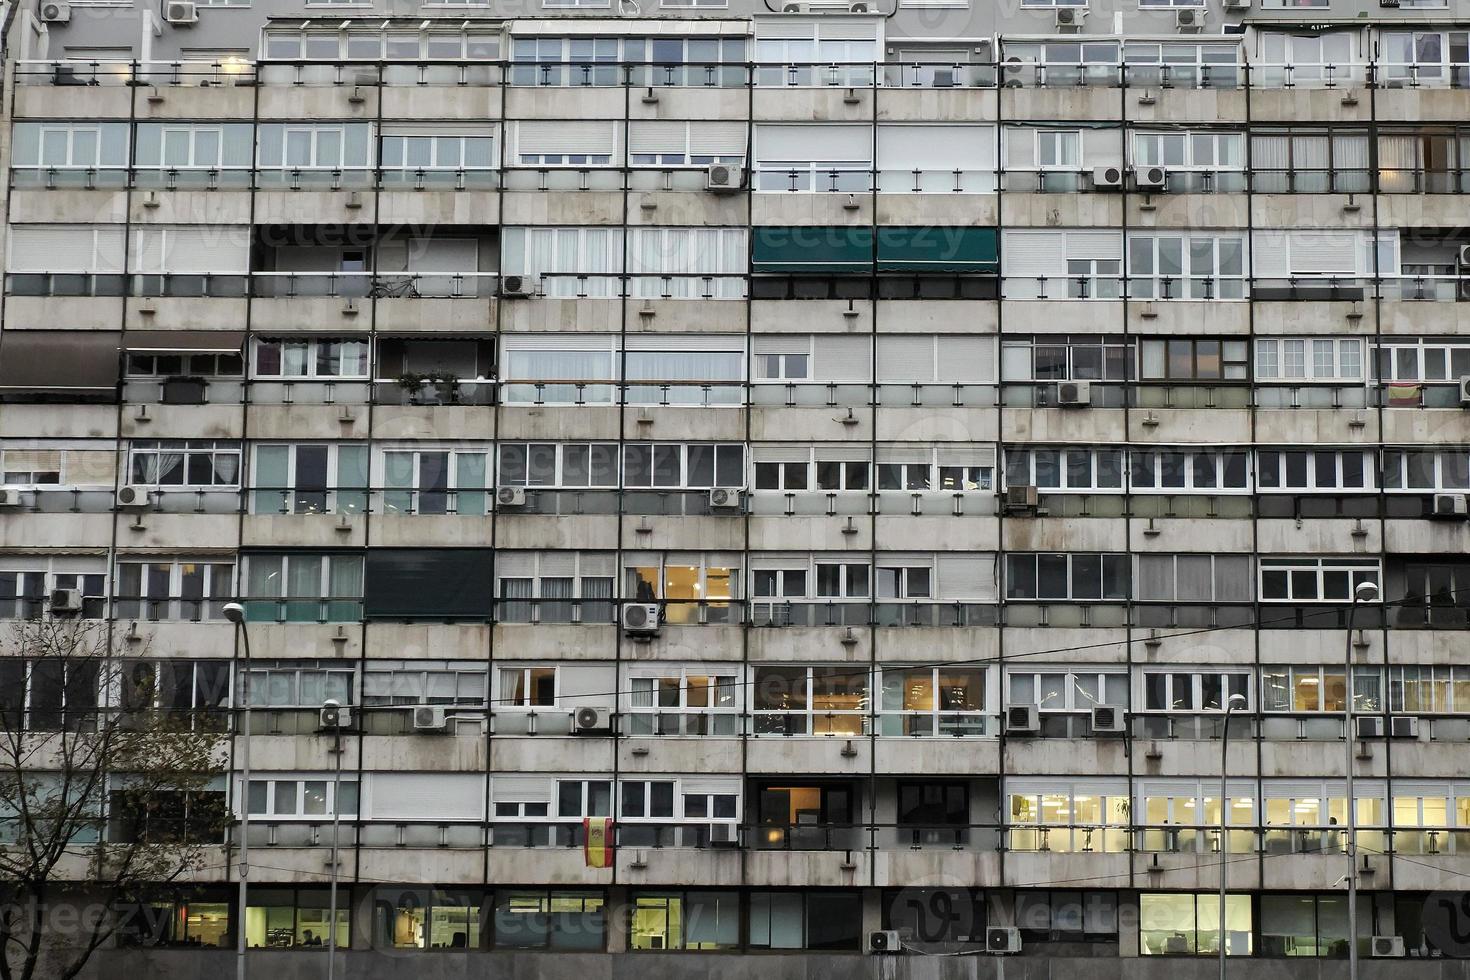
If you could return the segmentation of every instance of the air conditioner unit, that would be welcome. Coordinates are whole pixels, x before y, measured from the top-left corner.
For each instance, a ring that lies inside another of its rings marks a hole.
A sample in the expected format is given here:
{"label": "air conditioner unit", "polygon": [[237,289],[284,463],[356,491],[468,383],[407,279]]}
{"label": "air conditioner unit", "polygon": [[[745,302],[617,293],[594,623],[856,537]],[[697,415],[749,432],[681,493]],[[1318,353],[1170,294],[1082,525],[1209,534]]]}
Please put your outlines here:
{"label": "air conditioner unit", "polygon": [[190,25],[198,22],[198,12],[196,4],[187,0],[168,0],[165,7],[165,20],[171,24],[180,25]]}
{"label": "air conditioner unit", "polygon": [[319,729],[327,731],[346,729],[352,727],[352,716],[351,709],[345,706],[337,705],[326,705],[319,710]]}
{"label": "air conditioner unit", "polygon": [[82,610],[83,596],[80,589],[53,589],[50,593],[49,609],[53,615],[78,613]]}
{"label": "air conditioner unit", "polygon": [[446,730],[447,724],[446,710],[444,706],[436,705],[418,705],[413,708],[412,719],[414,730],[418,732],[442,732]]}
{"label": "air conditioner unit", "polygon": [[612,728],[612,714],[610,708],[594,706],[581,706],[573,709],[572,720],[572,733],[578,735],[611,734]]}
{"label": "air conditioner unit", "polygon": [[1140,190],[1164,190],[1167,182],[1167,169],[1154,166],[1139,169],[1135,171],[1134,176],[1135,187]]}
{"label": "air conditioner unit", "polygon": [[71,8],[69,3],[49,1],[41,4],[39,12],[39,19],[45,24],[68,24],[71,18]]}
{"label": "air conditioner unit", "polygon": [[500,487],[496,493],[497,506],[503,508],[516,507],[523,507],[526,502],[526,492],[523,487]]}
{"label": "air conditioner unit", "polygon": [[531,298],[534,294],[534,286],[528,277],[520,275],[505,275],[501,280],[499,293],[502,298]]}
{"label": "air conditioner unit", "polygon": [[1005,717],[1005,729],[1007,734],[1016,735],[1024,735],[1035,734],[1039,732],[1039,711],[1037,705],[1011,705],[1006,708]]}
{"label": "air conditioner unit", "polygon": [[708,498],[710,510],[737,510],[741,508],[743,492],[741,488],[723,487],[719,487],[710,489]]}
{"label": "air conditioner unit", "polygon": [[1105,189],[1118,190],[1122,189],[1124,181],[1124,173],[1121,167],[1108,166],[1094,168],[1092,176],[1092,186],[1094,190],[1101,190]]}
{"label": "air conditioner unit", "polygon": [[956,69],[951,67],[934,67],[932,71],[932,88],[943,88],[956,87],[959,83]]}
{"label": "air conditioner unit", "polygon": [[1356,739],[1375,739],[1384,737],[1384,726],[1383,717],[1376,716],[1354,716],[1354,733]]}
{"label": "air conditioner unit", "polygon": [[1462,407],[1470,407],[1470,376],[1462,376],[1458,379],[1459,393],[1459,402]]}
{"label": "air conditioner unit", "polygon": [[738,833],[735,825],[728,823],[718,823],[709,825],[709,841],[711,846],[725,848],[738,846]]}
{"label": "air conditioner unit", "polygon": [[1006,58],[1002,66],[1003,79],[1002,84],[1007,87],[1020,87],[1027,84],[1027,78],[1035,78],[1035,71],[1038,61],[1036,57],[1012,55]]}
{"label": "air conditioner unit", "polygon": [[1059,29],[1075,29],[1080,27],[1087,13],[1085,9],[1066,7],[1058,7],[1055,12],[1055,26]]}
{"label": "air conditioner unit", "polygon": [[1116,706],[1094,706],[1091,711],[1091,730],[1096,734],[1120,734],[1124,732],[1126,727],[1125,710]]}
{"label": "air conditioner unit", "polygon": [[1079,407],[1090,405],[1090,382],[1084,381],[1068,381],[1058,383],[1058,402],[1060,406]]}
{"label": "air conditioner unit", "polygon": [[881,930],[870,932],[868,938],[868,949],[871,954],[884,954],[901,953],[903,950],[901,938],[899,932],[895,930]]}
{"label": "air conditioner unit", "polygon": [[1039,505],[1038,489],[1034,486],[1028,485],[1015,485],[1007,487],[1005,492],[1004,507],[1007,512],[1028,511],[1034,511]]}
{"label": "air conditioner unit", "polygon": [[856,14],[867,14],[872,12],[872,8],[870,4],[866,2],[854,2],[849,5],[849,13]]}
{"label": "air conditioner unit", "polygon": [[1467,495],[1455,493],[1440,493],[1434,495],[1431,516],[1438,518],[1465,518],[1470,515],[1470,507],[1467,507]]}
{"label": "air conditioner unit", "polygon": [[122,485],[117,491],[115,497],[117,508],[127,510],[140,510],[148,507],[151,501],[151,493],[147,488],[135,485]]}
{"label": "air conditioner unit", "polygon": [[1404,939],[1399,936],[1376,936],[1371,937],[1371,956],[1378,958],[1402,958],[1406,956]]}
{"label": "air conditioner unit", "polygon": [[1246,10],[1250,8],[1251,0],[1225,0],[1224,5],[1224,9],[1229,10]]}
{"label": "air conditioner unit", "polygon": [[744,172],[742,167],[728,164],[712,164],[707,167],[706,176],[706,189],[711,192],[720,193],[736,192],[742,188]]}
{"label": "air conditioner unit", "polygon": [[22,492],[17,488],[5,487],[7,488],[0,488],[0,508],[11,508],[18,507],[23,505],[23,499]]}
{"label": "air conditioner unit", "polygon": [[659,606],[655,603],[623,603],[620,612],[620,621],[625,632],[631,635],[657,635],[659,631]]}
{"label": "air conditioner unit", "polygon": [[1181,30],[1200,30],[1203,26],[1206,13],[1201,9],[1182,9],[1176,11],[1176,27]]}
{"label": "air conditioner unit", "polygon": [[791,2],[782,4],[781,12],[789,14],[803,14],[808,12],[808,5],[804,3],[794,2]]}
{"label": "air conditioner unit", "polygon": [[1458,263],[1461,268],[1470,269],[1470,245],[1465,245],[1460,247],[1458,254]]}
{"label": "air conditioner unit", "polygon": [[1021,939],[1019,929],[1012,927],[993,927],[986,930],[986,948],[989,953],[999,955],[1017,954],[1021,952]]}
{"label": "air conditioner unit", "polygon": [[1419,733],[1418,728],[1419,718],[1414,716],[1396,716],[1389,719],[1389,737],[1409,739],[1418,738]]}

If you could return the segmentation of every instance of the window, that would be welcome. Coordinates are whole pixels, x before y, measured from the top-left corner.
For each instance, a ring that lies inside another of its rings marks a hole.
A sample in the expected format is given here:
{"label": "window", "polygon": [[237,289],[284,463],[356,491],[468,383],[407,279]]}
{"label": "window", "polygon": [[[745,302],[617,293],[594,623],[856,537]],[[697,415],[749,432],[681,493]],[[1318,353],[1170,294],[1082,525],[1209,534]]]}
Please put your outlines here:
{"label": "window", "polygon": [[1378,343],[1376,379],[1382,382],[1455,382],[1459,377],[1470,375],[1470,344],[1424,339],[1394,338]]}
{"label": "window", "polygon": [[334,622],[355,621],[361,619],[364,578],[363,558],[357,555],[296,553],[286,554],[257,553],[246,556],[245,587],[247,616],[251,621],[280,622]]}
{"label": "window", "polygon": [[1024,942],[1116,942],[1118,937],[1117,893],[1102,891],[1066,891],[1026,890],[1016,892],[1015,921]]}
{"label": "window", "polygon": [[383,491],[383,509],[386,514],[409,514],[481,516],[487,514],[487,467],[488,451],[483,449],[402,449],[382,449]]}
{"label": "window", "polygon": [[358,809],[358,785],[355,777],[344,777],[341,781],[339,797],[332,777],[328,775],[320,778],[275,778],[263,780],[251,779],[249,787],[249,811],[252,817],[258,816],[271,820],[282,820],[324,818],[335,816],[356,817]]}
{"label": "window", "polygon": [[128,135],[126,123],[87,123],[71,124],[59,122],[17,123],[14,127],[13,168],[18,169],[74,170],[126,169],[128,153]]}
{"label": "window", "polygon": [[165,488],[173,487],[184,488],[238,487],[240,472],[240,447],[238,442],[205,440],[134,440],[129,447],[129,482],[143,486]]}
{"label": "window", "polygon": [[536,949],[590,951],[604,951],[606,943],[605,936],[606,924],[605,899],[602,893],[588,891],[496,890],[494,910],[494,944],[499,949]]}
{"label": "window", "polygon": [[[331,923],[329,890],[325,888],[256,887],[250,890],[245,915],[245,941],[250,948],[325,948]],[[335,944],[338,949],[350,948],[351,904],[339,902],[335,926]],[[252,795],[255,784],[252,780]]]}
{"label": "window", "polygon": [[1364,342],[1357,338],[1260,338],[1255,341],[1256,355],[1256,378],[1261,381],[1291,381],[1319,383],[1358,383],[1364,380]]}
{"label": "window", "polygon": [[[1322,712],[1340,712],[1344,710],[1347,688],[1344,670],[1340,667],[1302,666],[1270,666],[1262,668],[1261,679],[1262,709],[1269,712],[1311,713]],[[1354,712],[1378,712],[1382,710],[1381,679],[1379,667],[1355,667],[1353,672]]]}
{"label": "window", "polygon": [[257,166],[263,170],[320,170],[365,169],[372,165],[371,128],[368,124],[314,125],[294,123],[261,123],[257,128]]}
{"label": "window", "polygon": [[129,379],[165,379],[183,376],[210,378],[238,378],[244,375],[244,362],[240,353],[148,353],[129,351],[125,367],[125,376]]}
{"label": "window", "polygon": [[162,889],[139,901],[120,906],[117,933],[117,946],[128,948],[189,947],[198,948],[227,948],[231,947],[230,892],[216,886],[188,886],[175,889]]}
{"label": "window", "polygon": [[1150,669],[1143,674],[1144,710],[1179,712],[1223,712],[1232,698],[1239,696],[1244,700],[1241,710],[1248,710],[1250,706],[1250,675],[1243,672],[1227,672]]}
{"label": "window", "polygon": [[898,782],[897,825],[903,828],[965,828],[970,822],[970,804],[967,784],[961,782],[938,781],[934,782]]}
{"label": "window", "polygon": [[1384,489],[1425,492],[1452,491],[1470,489],[1470,453],[1465,450],[1425,451],[1397,449],[1385,449],[1384,454]]}
{"label": "window", "polygon": [[499,552],[496,568],[498,576],[498,618],[502,623],[607,623],[613,620],[614,557],[610,554],[587,552]]}
{"label": "window", "polygon": [[398,888],[378,887],[374,893],[374,945],[378,948],[455,950],[480,949],[482,945],[481,927],[484,896],[478,889]]}
{"label": "window", "polygon": [[390,706],[428,704],[480,707],[486,704],[488,674],[485,664],[465,661],[368,660],[363,668],[362,701],[363,706]]}
{"label": "window", "polygon": [[1130,458],[1130,488],[1139,492],[1158,491],[1170,493],[1213,493],[1249,490],[1248,455],[1245,451],[1223,451],[1211,449],[1186,450],[1134,451]]}
{"label": "window", "polygon": [[1125,381],[1130,379],[1133,353],[1131,341],[1097,336],[1073,336],[1059,335],[1028,338],[1006,338],[1002,343],[1002,379],[1007,382],[1076,380],[1099,381]]}
{"label": "window", "polygon": [[882,895],[882,925],[884,929],[897,931],[906,943],[916,944],[923,948],[924,944],[976,943],[975,937],[984,936],[988,919],[985,898],[977,889],[916,887],[884,891]]}
{"label": "window", "polygon": [[739,893],[732,891],[635,893],[630,896],[632,908],[629,923],[629,948],[633,950],[716,950],[738,948],[740,935]]}
{"label": "window", "polygon": [[1251,600],[1250,583],[1251,557],[1247,555],[1139,554],[1137,558],[1137,585],[1135,599],[1140,602],[1205,603],[1246,602]]}
{"label": "window", "polygon": [[804,891],[789,890],[776,892],[758,891],[750,893],[748,946],[759,949],[795,949],[855,951],[861,949],[861,897],[856,891],[816,890]]}
{"label": "window", "polygon": [[718,486],[735,487],[744,485],[744,447],[739,444],[683,444],[631,443],[624,446],[624,484],[630,488],[679,488],[702,489]]}
{"label": "window", "polygon": [[65,449],[32,449],[17,447],[0,450],[0,478],[6,486],[112,487],[115,480],[117,455],[114,449],[69,448]]}
{"label": "window", "polygon": [[497,161],[493,135],[450,135],[406,130],[400,134],[384,133],[381,139],[381,166],[389,179],[396,177],[401,180],[425,172],[459,172],[488,171],[496,167]]}
{"label": "window", "polygon": [[1232,340],[1174,338],[1139,341],[1141,381],[1245,381],[1248,377],[1249,364],[1247,340]]}
{"label": "window", "polygon": [[334,380],[365,379],[369,377],[369,341],[358,339],[318,338],[308,339],[279,339],[259,338],[254,341],[252,377],[262,379],[330,379]]}
{"label": "window", "polygon": [[82,595],[81,617],[87,619],[102,619],[106,613],[105,573],[91,570],[100,559],[48,558],[41,556],[22,557],[17,556],[0,563],[0,619],[39,619],[49,606],[49,589],[77,589]]}
{"label": "window", "polygon": [[[1371,451],[1360,450],[1295,450],[1259,449],[1257,453],[1257,487],[1261,492],[1372,491],[1374,469]],[[1466,462],[1470,464],[1470,455],[1465,455]],[[1470,486],[1470,475],[1467,475],[1467,486]]]}
{"label": "window", "polygon": [[1032,778],[1014,778],[1008,782],[1008,834],[1011,849],[1026,851],[1086,852],[1121,853],[1129,848],[1130,803],[1125,787],[1104,779],[1052,780],[1042,781]]}
{"label": "window", "polygon": [[1245,250],[1243,237],[1226,235],[1170,235],[1153,234],[1129,236],[1128,271],[1131,295],[1139,299],[1163,299],[1226,300],[1243,299],[1245,295]]}
{"label": "window", "polygon": [[1007,486],[1033,486],[1049,492],[1095,492],[1112,490],[1122,492],[1123,485],[1124,452],[1116,449],[1083,449],[1021,448],[1005,450]]}
{"label": "window", "polygon": [[[1160,166],[1173,170],[1218,171],[1242,171],[1245,164],[1245,134],[1196,130],[1192,131],[1148,132],[1135,130],[1132,134],[1133,160],[1135,167]],[[1192,0],[1163,0],[1159,5],[1197,6]],[[1141,0],[1140,6],[1151,5],[1149,0]]]}
{"label": "window", "polygon": [[1381,578],[1380,562],[1376,559],[1314,558],[1290,558],[1284,559],[1260,558],[1259,562],[1260,596],[1262,602],[1353,602],[1355,587],[1364,582],[1380,583]]}
{"label": "window", "polygon": [[231,702],[231,667],[229,661],[196,661],[167,659],[163,660],[140,660],[120,665],[119,702],[124,711],[160,711],[188,722],[197,720],[201,728],[208,730],[223,730],[227,716],[224,710]]}
{"label": "window", "polygon": [[886,667],[882,671],[880,733],[886,735],[928,736],[933,735],[985,735],[985,669],[978,667]]}
{"label": "window", "polygon": [[820,598],[859,598],[866,599],[870,594],[869,589],[870,569],[867,564],[831,562],[818,561],[815,566],[816,576],[816,595]]}
{"label": "window", "polygon": [[880,462],[877,467],[879,490],[931,490],[932,464],[926,460],[922,462]]}
{"label": "window", "polygon": [[605,780],[557,780],[557,816],[561,818],[604,817],[611,816],[612,782]]}
{"label": "window", "polygon": [[557,701],[557,687],[558,669],[554,667],[532,667],[499,668],[499,690],[495,706],[519,708],[553,707]]}
{"label": "window", "polygon": [[736,555],[718,553],[706,555],[672,553],[668,554],[624,552],[624,598],[639,602],[660,602],[663,621],[672,624],[715,623],[729,622],[735,614],[733,602],[738,596],[740,573]]}
{"label": "window", "polygon": [[875,568],[877,590],[876,595],[878,599],[926,599],[933,597],[933,570],[931,566],[907,565],[902,566],[880,565]]}
{"label": "window", "polygon": [[369,478],[368,467],[368,448],[366,444],[284,445],[255,444],[252,474],[252,511],[257,514],[292,514],[363,513],[367,510]]}
{"label": "window", "polygon": [[498,450],[498,473],[497,486],[510,486],[578,489],[617,488],[619,480],[618,448],[616,443],[501,443]]}
{"label": "window", "polygon": [[202,787],[185,791],[156,788],[143,789],[113,786],[108,793],[108,839],[117,842],[157,844],[167,846],[220,844],[222,831],[232,823],[229,816],[223,776]]}
{"label": "window", "polygon": [[[1006,229],[1003,233],[1002,266],[1004,296],[1008,299],[1117,299],[1122,295],[1123,237],[1118,231]],[[1066,174],[1067,182],[1073,182],[1073,175]]]}
{"label": "window", "polygon": [[1006,556],[1006,598],[1014,600],[1058,601],[1122,601],[1129,597],[1129,557],[1121,554],[1047,554],[1013,553]]}
{"label": "window", "polygon": [[295,708],[318,709],[330,698],[345,706],[356,703],[353,697],[355,668],[331,662],[280,661],[266,665],[258,665],[252,660],[252,665],[244,672],[245,690],[251,706],[265,708]]}
{"label": "window", "polygon": [[[1140,893],[1139,898],[1139,951],[1141,955],[1219,955],[1219,896],[1211,894]],[[1251,900],[1249,895],[1227,895],[1225,910],[1227,955],[1250,955],[1253,951]]]}
{"label": "window", "polygon": [[[1349,925],[1346,896],[1341,894],[1290,893],[1276,895],[1266,894],[1260,895],[1260,952],[1262,956],[1283,957],[1347,957]],[[1373,902],[1364,902],[1359,908],[1359,935],[1371,935],[1378,930],[1373,929]]]}
{"label": "window", "polygon": [[76,731],[94,722],[98,705],[99,689],[99,663],[94,660],[70,662],[50,657],[31,660],[7,658],[0,663],[0,722],[10,731]]}
{"label": "window", "polygon": [[1393,712],[1438,714],[1470,714],[1470,667],[1458,666],[1431,666],[1392,667],[1388,668],[1389,688],[1389,710]]}
{"label": "window", "polygon": [[783,381],[806,380],[811,377],[811,354],[809,350],[790,353],[757,353],[754,358],[755,371],[754,380],[763,381]]}
{"label": "window", "polygon": [[771,667],[759,666],[754,669],[752,693],[754,734],[857,736],[865,733],[869,696],[869,676],[864,668],[849,666]]}
{"label": "window", "polygon": [[248,172],[252,162],[254,135],[249,124],[205,124],[139,122],[138,127],[136,167],[172,171],[207,170],[234,170]]}
{"label": "window", "polygon": [[730,673],[706,673],[704,668],[685,668],[629,678],[625,717],[630,735],[734,735],[738,732],[741,685],[732,667]]}
{"label": "window", "polygon": [[116,568],[115,598],[117,617],[150,621],[169,620],[218,620],[224,618],[223,606],[235,598],[235,568],[232,564],[171,560],[148,562],[120,561]]}
{"label": "window", "polygon": [[1035,705],[1042,711],[1071,712],[1086,712],[1097,706],[1112,706],[1125,707],[1128,703],[1128,678],[1126,673],[1079,669],[1038,671],[1014,669],[1007,672],[1007,703],[1011,705]]}
{"label": "window", "polygon": [[804,491],[809,489],[810,477],[810,462],[805,460],[801,461],[768,461],[756,460],[754,464],[754,490]]}

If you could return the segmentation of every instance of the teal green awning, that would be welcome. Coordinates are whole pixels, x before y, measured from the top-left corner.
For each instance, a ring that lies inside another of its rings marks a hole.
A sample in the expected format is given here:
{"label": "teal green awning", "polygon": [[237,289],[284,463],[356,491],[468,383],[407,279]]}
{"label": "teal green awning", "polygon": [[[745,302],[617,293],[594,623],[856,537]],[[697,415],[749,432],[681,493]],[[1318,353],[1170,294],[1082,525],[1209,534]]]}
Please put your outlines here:
{"label": "teal green awning", "polygon": [[[874,250],[873,228],[866,226],[766,226],[755,228],[752,247],[753,267],[756,273],[870,274],[873,270]],[[885,226],[877,229],[877,271],[905,273],[950,272],[981,274],[998,274],[998,236],[995,228],[950,226]]]}

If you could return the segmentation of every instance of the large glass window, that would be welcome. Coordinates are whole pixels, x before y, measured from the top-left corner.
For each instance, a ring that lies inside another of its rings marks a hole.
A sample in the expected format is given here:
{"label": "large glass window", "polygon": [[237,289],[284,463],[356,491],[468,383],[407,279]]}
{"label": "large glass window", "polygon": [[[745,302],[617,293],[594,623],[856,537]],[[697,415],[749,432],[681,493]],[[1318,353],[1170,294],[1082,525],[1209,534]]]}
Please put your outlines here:
{"label": "large glass window", "polygon": [[1380,562],[1376,559],[1320,558],[1260,558],[1259,562],[1260,596],[1262,602],[1353,602],[1356,587],[1365,582],[1377,584],[1381,578]]}
{"label": "large glass window", "polygon": [[497,891],[494,905],[494,944],[498,949],[536,949],[602,952],[605,948],[606,917],[604,895],[600,892],[526,889]]}
{"label": "large glass window", "polygon": [[[1220,938],[1219,921],[1219,896],[1214,894],[1172,893],[1141,893],[1140,898],[1139,950],[1141,955],[1218,955]],[[1249,895],[1227,895],[1225,908],[1226,952],[1228,956],[1244,956],[1253,953],[1253,938],[1251,900]]]}
{"label": "large glass window", "polygon": [[[249,948],[292,948],[325,949],[328,941],[330,898],[327,888],[294,888],[257,887],[250,889],[245,916],[245,939]],[[335,943],[338,948],[350,948],[350,903],[339,901],[335,926]]]}
{"label": "large glass window", "polygon": [[753,724],[755,734],[808,735],[860,735],[865,732],[869,700],[869,677],[866,668],[845,665],[835,666],[759,666],[755,668],[753,686]]}
{"label": "large glass window", "polygon": [[476,889],[396,888],[379,887],[374,894],[374,944],[376,948],[450,950],[480,949],[482,942],[482,917],[483,893]]}
{"label": "large glass window", "polygon": [[1128,556],[1119,554],[1050,554],[1014,553],[1006,555],[1006,598],[1014,600],[1073,602],[1104,601],[1124,601],[1130,596],[1130,562]]}
{"label": "large glass window", "polygon": [[861,949],[861,898],[859,892],[834,890],[784,891],[757,891],[750,894],[748,946],[759,949],[795,949],[853,951]]}
{"label": "large glass window", "polygon": [[634,893],[629,897],[632,907],[629,919],[629,948],[633,950],[717,950],[738,948],[740,930],[739,893],[732,891],[691,891],[677,892]]}
{"label": "large glass window", "polygon": [[904,942],[924,949],[926,944],[954,943],[974,947],[985,933],[987,922],[987,910],[983,894],[975,889],[918,887],[884,891],[882,928],[898,931]]}
{"label": "large glass window", "polygon": [[882,670],[880,733],[884,735],[985,735],[985,670],[977,667],[926,667],[887,667]]}

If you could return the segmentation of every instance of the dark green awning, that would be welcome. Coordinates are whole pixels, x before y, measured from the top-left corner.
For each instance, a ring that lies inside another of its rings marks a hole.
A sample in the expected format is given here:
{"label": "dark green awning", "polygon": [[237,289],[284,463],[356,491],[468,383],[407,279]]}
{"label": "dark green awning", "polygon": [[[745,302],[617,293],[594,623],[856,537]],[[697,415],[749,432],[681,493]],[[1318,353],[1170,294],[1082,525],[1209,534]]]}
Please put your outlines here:
{"label": "dark green awning", "polygon": [[[873,271],[874,251],[873,228],[866,226],[767,226],[754,229],[753,266],[755,273],[784,273],[869,274]],[[998,272],[998,236],[995,228],[952,226],[889,226],[877,228],[876,271],[905,273],[952,272],[993,275]]]}
{"label": "dark green awning", "polygon": [[901,227],[894,226],[878,228],[878,272],[960,272],[995,275],[998,271],[997,229],[981,227],[939,226]]}
{"label": "dark green awning", "polygon": [[872,228],[867,226],[846,227],[834,226],[763,226],[754,229],[753,268],[756,273],[832,273],[865,274],[871,272],[873,253]]}

